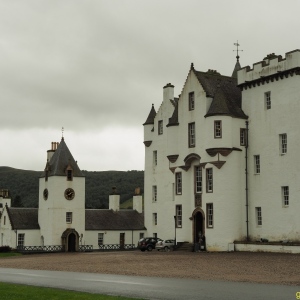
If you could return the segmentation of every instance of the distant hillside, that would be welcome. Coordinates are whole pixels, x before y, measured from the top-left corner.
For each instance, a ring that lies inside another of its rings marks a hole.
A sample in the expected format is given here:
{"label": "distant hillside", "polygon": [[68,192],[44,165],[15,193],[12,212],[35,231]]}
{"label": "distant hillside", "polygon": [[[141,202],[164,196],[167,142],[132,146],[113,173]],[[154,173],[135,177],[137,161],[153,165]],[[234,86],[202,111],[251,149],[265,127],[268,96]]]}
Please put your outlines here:
{"label": "distant hillside", "polygon": [[[141,188],[141,193],[143,193],[144,179],[144,171],[132,171],[106,171],[100,172],[82,171],[86,178],[86,208],[108,208],[108,198],[113,186],[116,186],[117,191],[120,195],[121,203],[133,197],[136,186]],[[9,189],[13,202],[21,202],[21,205],[25,207],[38,207],[38,192],[39,178],[43,171],[33,171],[16,169],[8,167],[0,167],[0,189]]]}

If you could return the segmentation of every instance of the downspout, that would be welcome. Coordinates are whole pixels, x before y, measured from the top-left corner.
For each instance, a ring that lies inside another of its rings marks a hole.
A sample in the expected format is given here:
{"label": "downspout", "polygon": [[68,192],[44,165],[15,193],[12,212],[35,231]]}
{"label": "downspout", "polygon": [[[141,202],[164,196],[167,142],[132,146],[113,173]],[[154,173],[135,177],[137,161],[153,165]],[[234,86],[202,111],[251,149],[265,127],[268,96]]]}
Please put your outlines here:
{"label": "downspout", "polygon": [[245,173],[246,185],[245,189],[246,195],[246,229],[247,233],[246,238],[248,242],[249,240],[249,211],[248,194],[248,138],[249,126],[248,128],[249,122],[247,121],[245,122],[246,126],[246,135],[245,152]]}

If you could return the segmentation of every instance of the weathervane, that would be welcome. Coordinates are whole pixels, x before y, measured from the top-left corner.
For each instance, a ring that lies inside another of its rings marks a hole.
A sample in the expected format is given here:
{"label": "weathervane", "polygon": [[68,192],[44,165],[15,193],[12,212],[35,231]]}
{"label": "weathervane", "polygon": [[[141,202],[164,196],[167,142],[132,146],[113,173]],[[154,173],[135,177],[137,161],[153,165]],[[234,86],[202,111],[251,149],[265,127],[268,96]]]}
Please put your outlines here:
{"label": "weathervane", "polygon": [[235,42],[234,45],[235,45],[237,49],[232,51],[236,51],[237,52],[237,56],[236,57],[238,62],[239,60],[239,56],[238,52],[240,51],[244,51],[243,50],[239,50],[239,48],[237,48],[241,45],[238,43],[238,39],[236,44]]}

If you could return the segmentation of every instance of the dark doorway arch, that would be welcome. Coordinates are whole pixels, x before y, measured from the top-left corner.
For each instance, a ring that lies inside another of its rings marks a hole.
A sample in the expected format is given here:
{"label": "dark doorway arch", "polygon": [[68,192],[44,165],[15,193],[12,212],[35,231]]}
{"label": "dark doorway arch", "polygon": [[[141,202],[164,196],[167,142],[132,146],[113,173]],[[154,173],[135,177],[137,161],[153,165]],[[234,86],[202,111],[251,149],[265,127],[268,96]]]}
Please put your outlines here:
{"label": "dark doorway arch", "polygon": [[68,237],[68,252],[75,252],[76,250],[76,235],[74,233],[70,233]]}
{"label": "dark doorway arch", "polygon": [[205,235],[205,219],[203,211],[200,209],[198,209],[194,211],[193,216],[193,241],[194,243],[198,243],[201,234]]}

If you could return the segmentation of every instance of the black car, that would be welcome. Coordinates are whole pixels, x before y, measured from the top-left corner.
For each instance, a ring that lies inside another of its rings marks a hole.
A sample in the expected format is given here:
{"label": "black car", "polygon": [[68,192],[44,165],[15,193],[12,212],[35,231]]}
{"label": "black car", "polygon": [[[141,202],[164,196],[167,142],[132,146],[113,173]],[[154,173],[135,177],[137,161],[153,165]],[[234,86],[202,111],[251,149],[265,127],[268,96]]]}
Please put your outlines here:
{"label": "black car", "polygon": [[138,249],[142,250],[140,251],[146,251],[144,250],[151,251],[156,248],[155,247],[155,246],[158,241],[161,241],[161,239],[156,237],[147,237],[140,239],[138,242]]}

